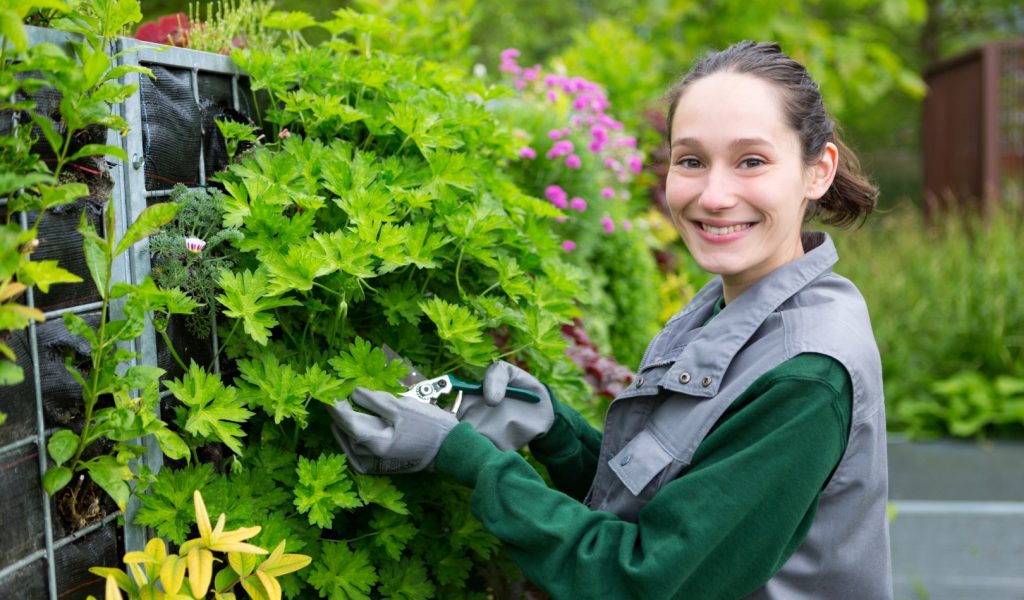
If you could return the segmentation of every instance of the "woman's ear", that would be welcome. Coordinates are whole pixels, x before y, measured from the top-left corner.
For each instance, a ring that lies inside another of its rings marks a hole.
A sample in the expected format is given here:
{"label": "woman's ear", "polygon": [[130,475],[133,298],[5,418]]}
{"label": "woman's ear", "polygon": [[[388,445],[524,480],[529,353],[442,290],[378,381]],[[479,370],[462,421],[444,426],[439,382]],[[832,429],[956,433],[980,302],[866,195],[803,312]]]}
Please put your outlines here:
{"label": "woman's ear", "polygon": [[828,190],[834,179],[838,169],[839,153],[837,146],[829,141],[824,148],[820,157],[808,170],[808,177],[805,194],[808,199],[816,200],[821,198]]}

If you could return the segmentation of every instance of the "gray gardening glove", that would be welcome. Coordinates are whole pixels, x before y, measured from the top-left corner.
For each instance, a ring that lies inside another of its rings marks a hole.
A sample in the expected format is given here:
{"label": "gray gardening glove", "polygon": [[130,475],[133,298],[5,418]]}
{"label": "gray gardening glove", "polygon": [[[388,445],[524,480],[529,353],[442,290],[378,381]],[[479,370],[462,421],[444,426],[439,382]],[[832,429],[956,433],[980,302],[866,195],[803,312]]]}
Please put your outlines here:
{"label": "gray gardening glove", "polygon": [[387,474],[419,472],[429,467],[433,462],[443,442],[458,421],[454,415],[434,405],[396,397],[387,392],[356,388],[350,397],[353,402],[375,413],[371,415],[355,411],[348,401],[337,401],[328,411],[334,422],[335,436],[347,455],[351,465],[358,473]]}
{"label": "gray gardening glove", "polygon": [[[551,396],[547,386],[525,371],[507,362],[501,361],[492,364],[487,370],[482,383],[483,395],[464,395],[458,414],[459,420],[469,422],[480,433],[489,439],[500,449],[504,451],[520,449],[531,441],[547,433],[551,428],[554,418]],[[507,387],[516,387],[530,391],[540,397],[540,402],[534,403],[505,396]]]}

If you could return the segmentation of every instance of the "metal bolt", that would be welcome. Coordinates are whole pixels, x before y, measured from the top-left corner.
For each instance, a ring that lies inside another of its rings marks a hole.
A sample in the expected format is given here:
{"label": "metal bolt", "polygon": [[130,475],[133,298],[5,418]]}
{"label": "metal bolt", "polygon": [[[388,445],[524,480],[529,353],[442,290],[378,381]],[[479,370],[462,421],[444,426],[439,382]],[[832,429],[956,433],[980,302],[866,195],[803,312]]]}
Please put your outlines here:
{"label": "metal bolt", "polygon": [[145,159],[143,155],[137,154],[132,154],[131,164],[135,170],[139,170],[143,166]]}
{"label": "metal bolt", "polygon": [[691,379],[691,376],[688,372],[684,372],[680,374],[679,379],[680,383],[685,384],[689,383]]}

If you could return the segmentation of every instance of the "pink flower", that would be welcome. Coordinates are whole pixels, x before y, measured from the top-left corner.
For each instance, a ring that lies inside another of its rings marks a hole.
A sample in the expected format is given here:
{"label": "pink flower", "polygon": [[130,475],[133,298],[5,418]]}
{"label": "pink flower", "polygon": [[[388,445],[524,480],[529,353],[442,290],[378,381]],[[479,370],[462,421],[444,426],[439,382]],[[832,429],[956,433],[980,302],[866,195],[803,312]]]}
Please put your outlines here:
{"label": "pink flower", "polygon": [[571,252],[576,249],[577,246],[575,242],[571,240],[566,240],[562,242],[562,249],[566,252]]}
{"label": "pink flower", "polygon": [[554,103],[556,103],[558,99],[558,95],[557,94],[554,90],[549,90],[546,95],[549,102]]}
{"label": "pink flower", "polygon": [[545,190],[545,197],[553,204],[557,206],[561,203],[562,205],[560,208],[567,206],[567,194],[561,187],[556,184],[548,186]]}
{"label": "pink flower", "polygon": [[610,199],[615,197],[615,192],[613,188],[609,187],[603,187],[600,193],[603,198]]}
{"label": "pink flower", "polygon": [[553,218],[555,222],[562,223],[567,222],[568,218],[564,216],[558,216]]}
{"label": "pink flower", "polygon": [[290,137],[291,134],[288,128],[283,128],[279,133],[279,137],[280,139],[284,139]]}
{"label": "pink flower", "polygon": [[515,59],[519,58],[521,54],[519,50],[515,48],[509,48],[502,51],[499,56],[502,61],[515,61]]}
{"label": "pink flower", "polygon": [[607,158],[604,163],[607,168],[617,171],[620,167],[619,162],[611,158]]}
{"label": "pink flower", "polygon": [[605,232],[609,234],[615,232],[615,224],[613,220],[608,216],[604,216],[601,220],[601,224]]}
{"label": "pink flower", "polygon": [[600,153],[604,147],[604,143],[600,141],[595,140],[588,144],[588,150],[593,153]]}
{"label": "pink flower", "polygon": [[614,142],[614,146],[619,147],[627,147],[636,148],[637,144],[636,138],[632,137],[624,137],[619,139]]}
{"label": "pink flower", "polygon": [[206,245],[205,241],[199,238],[195,237],[188,237],[185,241],[186,248],[189,252],[194,253],[200,253],[204,249]]}
{"label": "pink flower", "polygon": [[642,160],[638,157],[631,157],[628,162],[630,168],[634,174],[640,174],[643,168]]}
{"label": "pink flower", "polygon": [[554,129],[549,131],[548,135],[551,140],[557,140],[561,139],[563,135],[561,129]]}
{"label": "pink flower", "polygon": [[546,158],[551,159],[558,158],[572,153],[574,149],[574,146],[572,142],[568,140],[561,140],[556,142],[546,154]]}
{"label": "pink flower", "polygon": [[565,162],[566,167],[573,169],[579,169],[581,166],[581,160],[578,155],[572,154],[566,157]]}
{"label": "pink flower", "polygon": [[587,204],[585,200],[579,197],[575,197],[569,202],[569,207],[579,212],[584,212],[587,208]]}
{"label": "pink flower", "polygon": [[519,154],[521,158],[531,160],[536,159],[537,155],[536,151],[532,148],[528,146],[521,148]]}
{"label": "pink flower", "polygon": [[632,224],[630,220],[623,220],[621,224],[622,228],[627,231],[630,231],[632,228]]}
{"label": "pink flower", "polygon": [[518,90],[522,90],[526,88],[527,82],[523,79],[517,76],[514,80],[514,87]]}
{"label": "pink flower", "polygon": [[534,67],[526,69],[523,73],[523,76],[526,81],[532,81],[536,80],[541,70],[540,65],[535,65]]}

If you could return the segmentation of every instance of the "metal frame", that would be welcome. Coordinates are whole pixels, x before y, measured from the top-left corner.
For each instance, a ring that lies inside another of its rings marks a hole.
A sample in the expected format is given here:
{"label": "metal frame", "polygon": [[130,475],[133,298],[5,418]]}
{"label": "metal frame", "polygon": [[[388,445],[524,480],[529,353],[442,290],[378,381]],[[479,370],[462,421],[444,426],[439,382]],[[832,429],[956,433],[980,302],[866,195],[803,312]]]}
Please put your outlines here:
{"label": "metal frame", "polygon": [[[118,163],[110,170],[115,185],[106,209],[116,210],[116,239],[122,238],[128,226],[146,208],[148,199],[169,196],[171,190],[147,191],[145,187],[141,100],[137,93],[112,109],[130,124],[130,132],[123,137],[112,131],[108,132],[107,144],[123,147],[130,161],[126,164]],[[231,76],[233,108],[240,111],[239,78],[245,74],[227,56],[151,44],[130,39],[119,38],[110,52],[129,51],[115,61],[117,65],[160,65],[191,70],[193,98],[199,103],[198,77],[200,72]],[[41,487],[39,496],[43,509],[45,547],[0,568],[0,581],[41,559],[45,560],[50,600],[57,600],[56,550],[108,524],[121,515],[116,511],[99,522],[55,540],[50,498]],[[40,481],[48,467],[47,440],[54,430],[45,428],[37,328],[33,321],[28,330],[32,366],[37,428],[34,434],[0,447],[0,454],[33,444],[37,446]],[[150,272],[149,240],[144,240],[114,261],[112,276],[114,282],[141,283]],[[142,550],[153,533],[132,523],[140,506],[134,495],[126,508],[123,542],[127,551]],[[140,356],[138,364],[157,365],[157,334],[148,315],[144,331],[128,348]],[[64,32],[28,26],[30,44],[51,43],[63,46],[78,37]],[[140,461],[155,473],[163,466],[163,455],[151,435],[142,442],[148,449]],[[92,303],[48,312],[45,319],[58,318],[65,313],[84,313],[97,309],[102,303]],[[214,322],[212,336],[216,372],[220,371],[217,332]],[[201,148],[199,158],[199,186],[206,186],[205,160]],[[116,301],[111,305],[111,318],[123,318],[123,303]],[[139,84],[140,74],[131,73],[121,78],[124,83]],[[28,306],[35,307],[34,291],[30,287],[24,297]],[[21,226],[28,229],[27,214],[20,213]]]}

